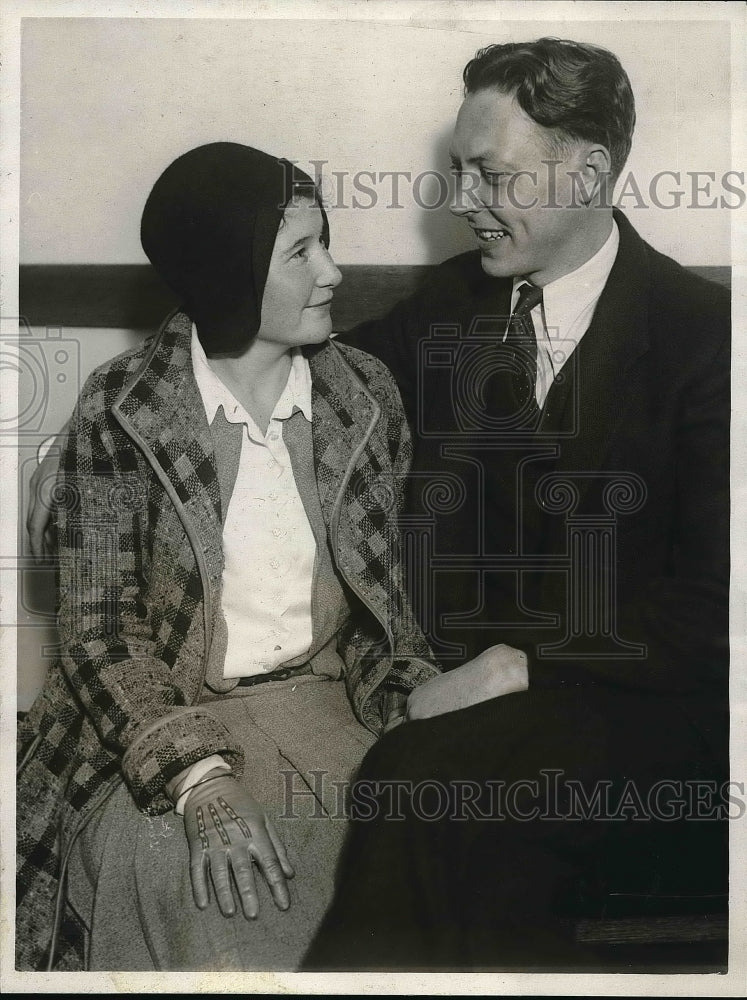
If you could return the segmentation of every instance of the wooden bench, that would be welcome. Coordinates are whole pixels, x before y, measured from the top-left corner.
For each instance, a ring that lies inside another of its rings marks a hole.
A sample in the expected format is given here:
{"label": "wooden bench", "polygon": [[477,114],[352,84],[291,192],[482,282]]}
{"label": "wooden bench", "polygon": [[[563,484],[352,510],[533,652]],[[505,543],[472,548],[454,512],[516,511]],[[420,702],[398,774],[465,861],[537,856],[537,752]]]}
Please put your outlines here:
{"label": "wooden bench", "polygon": [[640,972],[726,972],[728,962],[728,895],[724,893],[702,893],[670,895],[654,897],[645,895],[611,893],[604,897],[600,911],[596,915],[578,917],[572,922],[574,940],[586,946],[605,970]]}

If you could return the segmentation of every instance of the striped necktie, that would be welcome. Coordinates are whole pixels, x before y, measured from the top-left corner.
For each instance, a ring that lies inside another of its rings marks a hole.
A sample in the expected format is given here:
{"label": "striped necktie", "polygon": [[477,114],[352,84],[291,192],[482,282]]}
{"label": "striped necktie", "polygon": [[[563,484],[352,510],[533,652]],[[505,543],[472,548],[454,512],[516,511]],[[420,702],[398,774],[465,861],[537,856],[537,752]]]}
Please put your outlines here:
{"label": "striped necktie", "polygon": [[525,280],[519,287],[519,295],[516,306],[510,318],[506,342],[516,346],[516,367],[513,382],[518,406],[522,409],[527,408],[527,417],[531,414],[532,409],[538,410],[536,398],[537,360],[537,346],[536,333],[530,311],[542,302],[543,292],[541,288]]}

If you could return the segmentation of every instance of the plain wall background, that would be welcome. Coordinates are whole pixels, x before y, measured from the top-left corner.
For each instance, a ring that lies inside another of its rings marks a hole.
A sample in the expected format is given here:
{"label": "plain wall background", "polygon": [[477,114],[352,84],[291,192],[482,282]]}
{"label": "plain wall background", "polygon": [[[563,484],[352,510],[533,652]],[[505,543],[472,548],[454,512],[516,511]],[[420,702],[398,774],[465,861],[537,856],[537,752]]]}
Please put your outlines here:
{"label": "plain wall background", "polygon": [[[299,161],[307,170],[312,159],[329,161],[325,171],[442,171],[448,176],[447,140],[461,99],[461,69],[480,46],[498,41],[523,40],[549,34],[602,44],[616,53],[630,76],[638,107],[638,121],[629,165],[645,195],[652,175],[664,170],[689,171],[713,171],[717,179],[734,166],[730,160],[729,24],[711,21],[446,21],[240,20],[66,17],[24,19],[22,29],[21,178],[21,263],[135,263],[145,261],[138,238],[139,215],[152,182],[171,160],[194,145],[223,138],[241,141]],[[467,228],[444,209],[424,212],[405,185],[401,210],[386,209],[391,181],[378,185],[379,205],[371,209],[332,210],[333,253],[340,263],[434,263],[472,246]],[[729,264],[730,212],[728,208],[635,208],[630,197],[622,205],[646,240],[686,264]],[[425,185],[422,198],[435,199],[438,191]]]}

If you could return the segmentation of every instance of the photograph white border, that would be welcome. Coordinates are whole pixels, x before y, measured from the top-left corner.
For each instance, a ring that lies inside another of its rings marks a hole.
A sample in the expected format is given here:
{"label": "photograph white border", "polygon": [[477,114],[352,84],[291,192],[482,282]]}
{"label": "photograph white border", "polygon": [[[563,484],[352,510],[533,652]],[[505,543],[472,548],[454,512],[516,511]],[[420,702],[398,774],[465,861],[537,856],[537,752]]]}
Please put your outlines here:
{"label": "photograph white border", "polygon": [[[143,973],[21,973],[14,971],[13,944],[14,862],[14,772],[16,652],[14,628],[3,627],[0,639],[2,662],[2,703],[0,775],[3,789],[0,912],[0,985],[5,993],[136,993],[140,992],[446,995],[456,993],[529,995],[740,996],[747,990],[747,816],[731,825],[732,866],[729,973],[725,975],[568,975],[535,973],[419,974]],[[340,3],[313,0],[172,2],[157,0],[146,5],[133,2],[74,2],[34,0],[6,2],[0,14],[2,73],[0,80],[0,134],[3,140],[0,245],[1,324],[18,316],[20,69],[20,19],[38,17],[318,18],[399,21],[433,19],[445,23],[467,17],[483,20],[502,19],[532,23],[550,18],[558,20],[560,36],[563,21],[631,19],[644,21],[727,20],[732,26],[732,164],[735,169],[747,169],[746,85],[744,43],[747,16],[742,3],[490,2],[483,0],[350,0]],[[747,691],[745,595],[747,591],[747,467],[745,387],[747,383],[746,215],[739,209],[732,219],[732,259],[734,298],[733,379],[734,406],[732,475],[733,491],[733,566],[731,632],[732,654],[732,780],[744,780]],[[19,515],[13,449],[4,448],[0,476],[0,531],[13,537]],[[0,578],[4,625],[16,603],[15,573],[3,566]],[[1,372],[0,419],[12,414],[16,389],[13,372]]]}

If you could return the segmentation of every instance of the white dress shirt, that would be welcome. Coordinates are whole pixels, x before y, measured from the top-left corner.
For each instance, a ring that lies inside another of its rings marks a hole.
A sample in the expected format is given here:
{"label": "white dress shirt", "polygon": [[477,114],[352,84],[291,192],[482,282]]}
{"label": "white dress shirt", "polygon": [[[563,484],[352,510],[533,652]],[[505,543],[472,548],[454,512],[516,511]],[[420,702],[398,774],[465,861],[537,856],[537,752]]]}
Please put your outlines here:
{"label": "white dress shirt", "polygon": [[271,671],[308,650],[312,642],[311,598],[316,547],[315,538],[295,482],[290,457],[282,435],[282,424],[297,408],[311,421],[311,378],[308,363],[299,349],[293,350],[289,378],[274,409],[265,435],[211,368],[193,326],[192,337],[192,365],[209,424],[221,405],[227,421],[244,425],[238,471],[223,530],[224,563],[222,601],[229,636],[223,676],[228,678],[248,676]]}
{"label": "white dress shirt", "polygon": [[[311,421],[311,377],[309,367],[299,348],[293,351],[289,377],[263,436],[256,423],[210,367],[193,324],[191,346],[193,370],[209,424],[221,405],[227,420],[245,425],[238,471],[223,530],[224,563],[222,605],[227,624],[228,640],[224,677],[249,676],[273,669],[309,649],[312,641],[311,602],[316,543],[294,479],[291,462],[282,434],[282,421],[298,409]],[[191,789],[212,770],[232,771],[230,766],[220,754],[213,754],[189,767],[182,776],[174,811],[181,816]]]}
{"label": "white dress shirt", "polygon": [[[615,260],[619,244],[619,230],[613,219],[611,234],[598,252],[578,268],[544,286],[542,303],[530,311],[537,339],[537,365],[536,398],[539,408],[543,406],[554,379],[570,357],[590,325],[593,314]],[[511,303],[512,313],[515,308],[524,278],[516,277],[514,281]]]}

